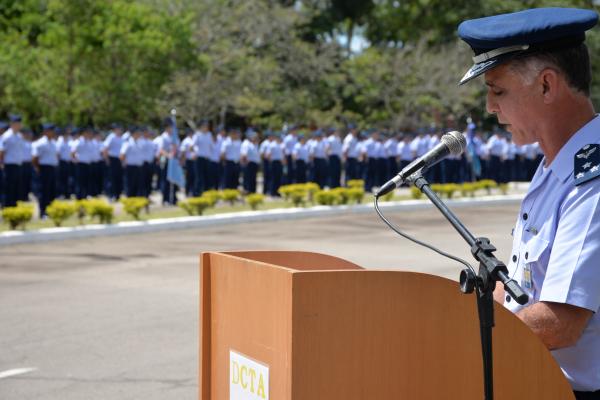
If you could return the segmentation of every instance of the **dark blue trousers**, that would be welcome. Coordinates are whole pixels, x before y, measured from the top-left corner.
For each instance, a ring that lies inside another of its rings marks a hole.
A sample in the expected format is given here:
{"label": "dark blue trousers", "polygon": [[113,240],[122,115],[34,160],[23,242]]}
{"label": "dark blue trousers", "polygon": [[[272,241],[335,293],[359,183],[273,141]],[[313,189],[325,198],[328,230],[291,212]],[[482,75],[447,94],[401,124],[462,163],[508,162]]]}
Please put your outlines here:
{"label": "dark blue trousers", "polygon": [[254,162],[249,162],[244,166],[243,175],[243,184],[244,190],[248,193],[256,193],[256,180],[258,168],[258,164]]}
{"label": "dark blue trousers", "polygon": [[31,162],[26,162],[21,165],[21,177],[22,181],[19,186],[20,192],[19,190],[18,200],[28,202],[29,194],[32,190],[32,183],[34,178],[33,169]]}
{"label": "dark blue trousers", "polygon": [[279,197],[278,189],[280,188],[282,181],[283,166],[282,161],[278,160],[270,161],[271,184],[269,194],[270,192],[271,196]]}
{"label": "dark blue trousers", "polygon": [[328,183],[328,175],[327,160],[323,158],[314,158],[313,163],[314,170],[314,174],[313,181],[317,183],[323,189]]}
{"label": "dark blue trousers", "polygon": [[186,186],[185,191],[187,196],[194,196],[194,187],[196,183],[196,164],[195,160],[186,159],[185,164]]}
{"label": "dark blue trousers", "polygon": [[345,168],[345,179],[346,185],[349,180],[353,180],[358,179],[360,178],[359,169],[358,159],[349,157],[346,159]]}
{"label": "dark blue trousers", "polygon": [[329,162],[329,188],[336,188],[340,186],[341,180],[341,160],[339,156],[335,155],[331,155],[328,160]]}
{"label": "dark blue trousers", "polygon": [[58,174],[58,182],[57,191],[58,195],[62,196],[65,198],[69,198],[71,194],[69,179],[70,174],[69,171],[70,167],[70,163],[66,161],[59,161]]}
{"label": "dark blue trousers", "polygon": [[76,178],[77,186],[77,192],[76,196],[79,200],[91,195],[90,186],[90,164],[78,162],[76,165],[76,172],[77,180]]}
{"label": "dark blue trousers", "polygon": [[126,173],[128,182],[127,193],[127,197],[133,197],[144,196],[145,194],[143,190],[142,180],[142,166],[138,166],[126,165]]}
{"label": "dark blue trousers", "polygon": [[263,194],[270,194],[271,192],[272,179],[271,178],[271,164],[269,160],[263,159],[262,163],[263,175]]}
{"label": "dark blue trousers", "polygon": [[303,160],[299,159],[295,161],[294,171],[295,169],[295,182],[298,183],[306,183],[307,181],[307,177],[306,162]]}
{"label": "dark blue trousers", "polygon": [[109,184],[109,194],[111,198],[115,200],[119,198],[123,191],[123,169],[121,161],[118,157],[109,157],[109,177],[110,175]]}
{"label": "dark blue trousers", "polygon": [[142,186],[143,184],[142,191],[144,197],[149,197],[152,192],[152,181],[153,177],[154,167],[153,163],[149,162],[144,162],[142,166]]}
{"label": "dark blue trousers", "polygon": [[229,160],[225,161],[225,188],[230,189],[237,189],[239,185],[240,166],[239,163]]}
{"label": "dark blue trousers", "polygon": [[40,196],[38,200],[39,204],[40,216],[46,215],[46,209],[49,204],[56,198],[57,172],[57,166],[40,165],[39,175],[40,181]]}
{"label": "dark blue trousers", "polygon": [[198,196],[205,191],[209,189],[208,178],[209,174],[208,170],[209,166],[209,159],[202,157],[198,157],[195,162],[196,167],[195,176],[193,195]]}
{"label": "dark blue trousers", "polygon": [[14,207],[19,197],[19,194],[21,190],[20,187],[22,181],[22,177],[21,166],[16,164],[5,164],[4,171],[5,202],[4,205],[6,207]]}
{"label": "dark blue trousers", "polygon": [[160,173],[161,190],[162,196],[162,200],[163,204],[169,204],[176,205],[176,186],[167,180],[167,173],[168,169],[167,167],[168,163],[164,163],[166,164],[161,168]]}

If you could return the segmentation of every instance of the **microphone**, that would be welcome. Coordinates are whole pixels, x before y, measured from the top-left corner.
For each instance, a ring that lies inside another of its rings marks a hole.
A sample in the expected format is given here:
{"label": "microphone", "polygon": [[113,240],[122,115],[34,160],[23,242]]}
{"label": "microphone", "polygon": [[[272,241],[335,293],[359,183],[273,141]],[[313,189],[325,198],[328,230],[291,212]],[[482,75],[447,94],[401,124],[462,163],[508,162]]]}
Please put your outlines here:
{"label": "microphone", "polygon": [[431,166],[436,164],[450,154],[459,155],[466,149],[466,139],[464,135],[457,131],[453,131],[442,136],[439,144],[422,156],[412,162],[408,165],[393,178],[386,183],[379,189],[375,195],[376,198],[386,194],[399,187],[408,177],[421,170],[425,170]]}

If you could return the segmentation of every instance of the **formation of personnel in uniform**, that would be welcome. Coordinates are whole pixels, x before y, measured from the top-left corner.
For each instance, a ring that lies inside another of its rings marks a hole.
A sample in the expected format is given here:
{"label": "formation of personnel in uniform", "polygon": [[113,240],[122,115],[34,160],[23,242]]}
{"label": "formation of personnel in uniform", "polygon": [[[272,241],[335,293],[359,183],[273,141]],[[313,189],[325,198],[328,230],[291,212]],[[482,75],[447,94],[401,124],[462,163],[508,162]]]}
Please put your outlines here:
{"label": "formation of personnel in uniform", "polygon": [[[331,128],[313,129],[291,126],[280,132],[268,130],[258,132],[251,128],[244,131],[218,126],[213,134],[207,122],[201,122],[196,131],[187,128],[179,145],[173,139],[171,122],[167,119],[161,134],[145,126],[124,127],[115,122],[105,134],[90,127],[61,129],[50,123],[43,124],[35,141],[30,130],[23,129],[20,115],[9,115],[9,123],[0,123],[0,163],[2,167],[0,198],[3,206],[14,206],[18,200],[27,201],[33,193],[40,204],[40,215],[44,215],[46,206],[56,198],[86,198],[104,194],[115,202],[121,195],[149,197],[155,190],[161,192],[163,204],[176,204],[177,188],[167,180],[167,159],[174,155],[179,158],[186,175],[185,196],[197,196],[210,189],[241,189],[248,193],[256,192],[260,186],[257,182],[258,172],[262,171],[262,192],[271,196],[279,196],[278,189],[283,184],[314,182],[321,187],[336,188],[353,179],[363,179],[367,191],[381,185],[414,159],[421,156],[439,143],[443,130],[428,129],[409,134],[378,130],[359,131],[355,125],[348,125],[345,130]],[[485,139],[470,122],[466,132],[470,150],[461,156],[450,157],[437,165],[428,172],[429,181],[438,183],[459,182],[488,178],[501,182],[530,180],[541,155],[537,144],[518,146],[508,140],[506,133],[494,132]]]}

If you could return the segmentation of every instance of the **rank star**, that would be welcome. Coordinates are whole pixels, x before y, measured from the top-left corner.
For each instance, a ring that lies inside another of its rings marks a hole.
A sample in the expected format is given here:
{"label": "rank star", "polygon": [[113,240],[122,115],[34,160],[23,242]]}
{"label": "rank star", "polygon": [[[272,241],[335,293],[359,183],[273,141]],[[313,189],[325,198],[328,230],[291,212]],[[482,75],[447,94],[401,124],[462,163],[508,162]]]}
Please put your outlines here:
{"label": "rank star", "polygon": [[593,166],[590,170],[590,172],[595,172],[599,170],[600,168],[600,166],[598,165]]}
{"label": "rank star", "polygon": [[590,168],[591,164],[590,162],[586,162],[582,167],[585,169],[586,169]]}
{"label": "rank star", "polygon": [[581,172],[576,175],[576,179],[579,179],[583,177],[584,175],[585,174]]}

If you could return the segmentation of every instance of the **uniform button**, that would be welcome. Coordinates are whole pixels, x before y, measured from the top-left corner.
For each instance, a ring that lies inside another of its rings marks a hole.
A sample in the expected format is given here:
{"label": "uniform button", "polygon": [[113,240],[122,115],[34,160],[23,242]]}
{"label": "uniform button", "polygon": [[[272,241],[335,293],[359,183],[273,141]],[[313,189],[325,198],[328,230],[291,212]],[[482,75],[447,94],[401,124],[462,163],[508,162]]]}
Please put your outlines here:
{"label": "uniform button", "polygon": [[527,261],[528,257],[528,252],[526,252],[525,254],[525,258]]}
{"label": "uniform button", "polygon": [[526,213],[523,214],[523,219],[526,220],[528,219],[528,214]]}
{"label": "uniform button", "polygon": [[511,299],[510,295],[506,295],[506,301],[508,304],[511,300]]}
{"label": "uniform button", "polygon": [[515,262],[517,261],[517,256],[515,255],[512,256],[512,261]]}

